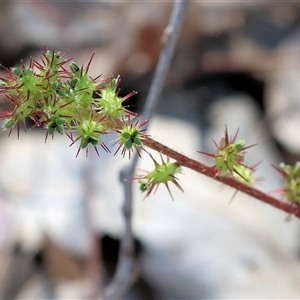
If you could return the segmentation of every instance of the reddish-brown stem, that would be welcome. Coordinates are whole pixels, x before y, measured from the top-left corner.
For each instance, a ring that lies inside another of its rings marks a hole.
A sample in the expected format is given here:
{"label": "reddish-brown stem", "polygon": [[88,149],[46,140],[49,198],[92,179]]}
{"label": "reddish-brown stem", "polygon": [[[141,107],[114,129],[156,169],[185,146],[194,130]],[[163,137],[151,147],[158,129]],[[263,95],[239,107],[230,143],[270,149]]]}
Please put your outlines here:
{"label": "reddish-brown stem", "polygon": [[300,218],[300,206],[290,202],[284,202],[262,192],[250,186],[244,184],[231,177],[225,176],[215,176],[216,172],[213,168],[206,165],[198,161],[192,159],[152,139],[148,137],[143,141],[144,145],[165,155],[172,158],[177,161],[183,166],[191,169],[197,172],[205,175],[234,188],[239,191],[247,194],[259,200],[288,213]]}

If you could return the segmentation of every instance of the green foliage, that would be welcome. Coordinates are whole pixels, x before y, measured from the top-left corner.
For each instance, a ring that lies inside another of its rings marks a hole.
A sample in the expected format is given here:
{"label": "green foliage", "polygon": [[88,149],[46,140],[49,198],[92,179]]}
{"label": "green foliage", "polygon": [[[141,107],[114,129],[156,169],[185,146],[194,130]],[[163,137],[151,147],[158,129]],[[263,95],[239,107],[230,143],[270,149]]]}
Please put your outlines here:
{"label": "green foliage", "polygon": [[[79,141],[78,155],[81,149],[86,149],[86,155],[90,144],[99,156],[97,146],[101,146],[107,153],[111,151],[103,142],[103,136],[113,132],[118,136],[113,145],[118,145],[115,155],[120,149],[123,157],[127,152],[130,156],[135,149],[140,157],[140,150],[146,150],[142,147],[149,136],[144,133],[147,121],[139,122],[131,119],[138,116],[128,111],[124,103],[127,99],[136,94],[135,90],[124,97],[119,96],[120,76],[115,78],[112,76],[99,80],[100,76],[94,79],[89,76],[88,72],[94,53],[90,59],[86,68],[80,67],[74,61],[65,58],[66,53],[56,52],[45,49],[42,53],[40,62],[32,59],[27,67],[23,66],[16,68],[6,69],[7,73],[6,77],[0,77],[0,93],[6,95],[6,100],[11,102],[13,106],[12,111],[0,112],[0,119],[2,119],[2,129],[8,131],[9,136],[16,126],[19,135],[20,124],[25,126],[25,121],[30,118],[34,123],[34,127],[41,127],[45,129],[46,135],[65,134],[72,140],[71,145]],[[225,134],[218,144],[214,141],[218,151],[214,154],[198,151],[214,159],[214,176],[229,176],[247,185],[252,185],[258,180],[253,177],[256,166],[245,166],[245,158],[246,150],[253,146],[247,146],[244,140],[236,140],[238,131],[233,138],[229,137],[226,127]],[[179,162],[170,162],[168,157],[166,162],[161,158],[162,162],[158,164],[151,155],[154,165],[154,169],[143,176],[139,176],[140,190],[148,196],[162,183],[166,186],[170,194],[169,183],[173,183],[182,190],[177,181],[176,175],[180,172],[181,166]],[[296,204],[300,204],[300,161],[293,166],[282,164],[277,169],[285,180],[284,194],[288,200]]]}
{"label": "green foliage", "polygon": [[1,113],[2,123],[2,128],[11,132],[16,125],[19,133],[19,123],[25,124],[26,119],[30,119],[35,123],[35,127],[43,126],[46,130],[46,136],[56,134],[65,134],[72,140],[72,144],[80,140],[79,151],[86,148],[91,144],[98,154],[96,146],[100,145],[105,151],[110,152],[109,148],[102,142],[101,136],[113,132],[120,134],[118,142],[128,150],[138,149],[142,147],[143,131],[137,123],[132,127],[130,117],[131,113],[123,106],[123,102],[137,92],[132,92],[124,97],[120,97],[118,86],[120,82],[120,77],[115,78],[111,76],[101,80],[94,79],[87,75],[94,53],[89,61],[86,68],[80,67],[74,61],[65,58],[65,54],[44,49],[41,56],[41,62],[31,59],[28,67],[7,69],[7,76],[0,79],[0,90],[14,106],[11,112]]}
{"label": "green foliage", "polygon": [[217,148],[217,153],[213,154],[199,151],[198,152],[210,157],[214,159],[215,164],[213,167],[215,171],[215,177],[220,176],[232,176],[237,180],[243,183],[248,184],[252,184],[256,181],[252,174],[255,172],[255,167],[251,167],[244,164],[244,157],[246,153],[246,150],[254,145],[246,146],[245,140],[236,140],[238,130],[234,137],[230,139],[228,132],[227,127],[225,127],[225,136],[221,139],[219,145],[214,141],[215,145]]}
{"label": "green foliage", "polygon": [[288,200],[295,203],[300,204],[300,162],[296,162],[293,166],[286,164],[282,163],[279,165],[280,169],[276,168],[284,179],[284,188],[281,190],[284,194],[287,200]]}
{"label": "green foliage", "polygon": [[63,134],[63,126],[66,122],[66,119],[59,117],[59,115],[52,115],[47,125],[48,133],[53,135],[56,130],[59,134]]}
{"label": "green foliage", "polygon": [[150,156],[154,163],[154,170],[150,171],[145,175],[134,178],[139,180],[140,188],[141,192],[147,192],[145,197],[149,196],[154,189],[155,192],[160,184],[164,184],[166,186],[171,197],[173,200],[173,197],[170,191],[168,183],[171,182],[175,184],[182,192],[183,190],[179,184],[175,175],[179,173],[181,169],[179,162],[170,163],[168,158],[166,163],[161,155],[161,165],[150,155]]}
{"label": "green foliage", "polygon": [[121,153],[124,157],[127,151],[129,154],[129,159],[131,153],[135,148],[140,157],[140,154],[139,149],[143,149],[142,144],[143,146],[143,140],[148,136],[144,134],[145,128],[142,128],[146,125],[147,121],[140,123],[137,120],[134,125],[131,121],[130,116],[127,121],[120,122],[120,125],[121,129],[117,131],[119,135],[119,136],[114,144],[119,144],[119,145],[115,153],[116,154],[122,147],[122,149]]}

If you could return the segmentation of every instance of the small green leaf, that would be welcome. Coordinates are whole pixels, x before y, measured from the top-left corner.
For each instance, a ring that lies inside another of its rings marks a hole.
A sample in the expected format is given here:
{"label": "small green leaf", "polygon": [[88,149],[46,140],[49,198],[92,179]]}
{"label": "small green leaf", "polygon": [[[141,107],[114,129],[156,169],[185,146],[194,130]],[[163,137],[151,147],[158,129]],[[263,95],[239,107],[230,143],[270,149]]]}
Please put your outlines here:
{"label": "small green leaf", "polygon": [[123,138],[127,140],[130,139],[130,135],[131,137],[130,133],[126,132],[123,132],[122,135]]}
{"label": "small green leaf", "polygon": [[56,85],[56,89],[60,89],[62,87],[62,83],[60,80]]}
{"label": "small green leaf", "polygon": [[32,70],[28,68],[24,70],[24,76],[27,76],[32,74]]}
{"label": "small green leaf", "polygon": [[53,122],[48,128],[48,132],[49,134],[53,134],[55,132],[56,128],[56,126],[53,126]]}
{"label": "small green leaf", "polygon": [[60,134],[63,134],[63,126],[59,125],[56,127],[56,131]]}
{"label": "small green leaf", "polygon": [[56,123],[58,125],[64,125],[66,121],[64,118],[57,118]]}
{"label": "small green leaf", "polygon": [[133,144],[131,140],[127,140],[125,143],[125,147],[128,149],[132,149],[131,148]]}
{"label": "small green leaf", "polygon": [[60,90],[56,90],[57,94],[61,97],[66,97],[67,95],[66,91],[64,90],[58,89]]}
{"label": "small green leaf", "polygon": [[70,89],[71,88],[73,88],[74,89],[79,80],[77,79],[79,78],[75,78],[73,79],[69,82]]}
{"label": "small green leaf", "polygon": [[90,137],[89,141],[92,145],[96,146],[99,142],[99,140],[95,138],[91,137]]}
{"label": "small green leaf", "polygon": [[19,68],[13,68],[13,71],[16,76],[19,77],[21,73],[21,69]]}
{"label": "small green leaf", "polygon": [[80,69],[76,63],[74,62],[73,61],[70,65],[70,68],[72,72],[76,75],[77,75],[77,74],[80,70]]}
{"label": "small green leaf", "polygon": [[140,138],[136,137],[134,139],[134,143],[139,146],[143,145],[142,144],[142,142]]}
{"label": "small green leaf", "polygon": [[243,140],[237,140],[234,144],[235,150],[237,151],[241,151],[245,146],[245,141]]}
{"label": "small green leaf", "polygon": [[4,119],[3,122],[3,127],[6,129],[11,129],[15,124],[15,123],[12,119],[8,118],[10,119]]}
{"label": "small green leaf", "polygon": [[89,139],[87,138],[82,138],[81,141],[80,147],[84,149],[85,148],[87,147],[89,143]]}
{"label": "small green leaf", "polygon": [[131,134],[131,136],[137,136],[139,133],[140,132],[136,129],[134,129]]}
{"label": "small green leaf", "polygon": [[147,183],[141,180],[139,181],[140,185],[140,188],[141,192],[144,192],[148,190]]}

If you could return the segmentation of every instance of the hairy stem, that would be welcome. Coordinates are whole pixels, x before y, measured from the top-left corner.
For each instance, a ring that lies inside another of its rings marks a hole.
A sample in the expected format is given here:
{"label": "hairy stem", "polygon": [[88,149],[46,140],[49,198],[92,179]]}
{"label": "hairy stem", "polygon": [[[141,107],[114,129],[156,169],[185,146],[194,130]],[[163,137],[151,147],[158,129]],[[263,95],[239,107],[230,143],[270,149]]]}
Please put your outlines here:
{"label": "hairy stem", "polygon": [[288,213],[300,218],[300,206],[290,202],[284,202],[262,192],[248,185],[242,183],[231,177],[225,176],[215,176],[216,172],[213,168],[206,165],[200,162],[194,160],[184,155],[179,153],[172,149],[150,138],[146,138],[143,142],[145,146],[146,146],[176,160],[180,165],[188,168],[219,181],[241,192],[249,195],[261,201]]}

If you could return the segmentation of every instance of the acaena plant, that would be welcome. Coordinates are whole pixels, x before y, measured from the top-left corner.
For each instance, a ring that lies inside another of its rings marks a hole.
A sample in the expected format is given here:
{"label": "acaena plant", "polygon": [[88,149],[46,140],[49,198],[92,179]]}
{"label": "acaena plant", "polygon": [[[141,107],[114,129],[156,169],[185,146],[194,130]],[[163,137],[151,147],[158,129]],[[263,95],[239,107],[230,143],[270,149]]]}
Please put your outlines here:
{"label": "acaena plant", "polygon": [[[216,153],[199,152],[213,159],[214,165],[208,166],[185,156],[152,139],[146,132],[147,120],[139,120],[138,115],[127,109],[126,100],[136,94],[135,90],[122,98],[119,94],[120,77],[109,76],[103,79],[99,76],[95,78],[89,77],[89,69],[94,53],[85,67],[80,67],[71,59],[66,59],[66,53],[51,51],[44,48],[39,61],[31,59],[28,68],[24,64],[19,68],[4,68],[8,74],[0,79],[0,93],[5,95],[6,101],[10,101],[13,106],[11,111],[0,112],[3,130],[7,130],[9,136],[15,127],[19,138],[21,126],[26,129],[26,120],[30,119],[34,123],[33,127],[44,127],[46,138],[57,134],[69,136],[72,145],[78,143],[78,150],[76,156],[85,148],[87,156],[89,147],[94,148],[99,157],[98,145],[108,152],[112,152],[112,147],[116,147],[114,156],[120,151],[123,158],[127,152],[130,159],[132,151],[137,151],[138,155],[148,147],[153,149],[160,153],[162,163],[158,163],[151,155],[155,168],[134,178],[139,180],[140,190],[148,196],[161,184],[166,186],[173,199],[168,183],[173,183],[183,191],[178,182],[178,175],[182,167],[187,167],[211,177],[278,208],[300,217],[300,162],[293,166],[281,164],[279,171],[285,182],[282,191],[288,201],[281,201],[257,190],[252,187],[257,181],[253,174],[258,166],[247,166],[245,156],[248,149],[255,145],[246,146],[245,140],[237,139],[238,130],[232,139],[225,125],[224,137],[218,143],[214,141],[216,148]],[[103,137],[112,133],[118,136],[108,144],[103,143]],[[162,159],[162,154],[166,156],[166,160]]]}
{"label": "acaena plant", "polygon": [[139,180],[140,188],[141,192],[146,192],[145,198],[150,195],[153,190],[155,192],[160,184],[164,184],[166,186],[171,197],[174,200],[169,187],[168,183],[172,182],[174,184],[182,191],[184,191],[177,181],[179,179],[175,175],[179,173],[181,169],[179,162],[170,162],[168,157],[166,163],[161,154],[161,163],[159,163],[155,160],[151,154],[149,154],[154,164],[154,169],[150,171],[145,171],[146,173],[145,175],[141,175],[135,178]]}
{"label": "acaena plant", "polygon": [[214,143],[217,149],[217,153],[210,153],[199,151],[198,152],[203,154],[214,159],[215,164],[213,167],[215,171],[215,178],[219,175],[232,176],[239,181],[249,184],[253,184],[255,180],[253,174],[255,171],[255,167],[247,166],[245,163],[245,158],[246,150],[254,146],[255,145],[246,146],[245,140],[236,140],[238,132],[238,130],[233,138],[229,137],[229,135],[226,125],[225,128],[225,135],[218,144],[213,140]]}

